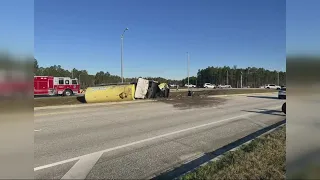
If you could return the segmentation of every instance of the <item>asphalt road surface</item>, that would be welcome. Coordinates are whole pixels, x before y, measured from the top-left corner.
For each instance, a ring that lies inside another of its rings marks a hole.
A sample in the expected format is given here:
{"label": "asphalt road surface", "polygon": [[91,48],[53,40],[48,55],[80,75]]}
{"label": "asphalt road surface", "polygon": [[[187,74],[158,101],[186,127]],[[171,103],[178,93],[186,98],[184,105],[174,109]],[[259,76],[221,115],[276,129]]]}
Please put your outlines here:
{"label": "asphalt road surface", "polygon": [[137,179],[152,178],[210,152],[270,125],[284,120],[285,116],[280,110],[284,100],[277,99],[277,94],[262,95],[234,96],[220,98],[212,98],[213,103],[208,106],[180,106],[169,102],[149,102],[130,104],[121,104],[109,106],[98,106],[81,108],[36,110],[34,116],[34,170],[36,179],[66,179],[70,178],[87,179]]}

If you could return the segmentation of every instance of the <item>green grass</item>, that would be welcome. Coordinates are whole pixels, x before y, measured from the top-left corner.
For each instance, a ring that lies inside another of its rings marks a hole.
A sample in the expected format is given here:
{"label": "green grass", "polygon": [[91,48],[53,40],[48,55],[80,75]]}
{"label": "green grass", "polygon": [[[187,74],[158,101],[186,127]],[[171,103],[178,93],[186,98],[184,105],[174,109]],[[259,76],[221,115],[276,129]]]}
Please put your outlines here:
{"label": "green grass", "polygon": [[61,105],[68,105],[81,104],[85,103],[84,97],[78,97],[72,96],[70,97],[59,97],[41,98],[35,98],[34,101],[34,107],[54,106]]}
{"label": "green grass", "polygon": [[276,179],[278,180],[286,178],[285,173],[286,175],[286,147],[285,149],[286,135],[285,126],[283,126],[278,129],[268,134],[258,138],[246,145],[241,146],[240,148],[232,152],[227,153],[219,159],[215,161],[209,163],[188,174],[185,175],[180,178],[182,180],[186,180],[205,179],[209,180],[216,179],[228,179],[232,180],[237,179]]}

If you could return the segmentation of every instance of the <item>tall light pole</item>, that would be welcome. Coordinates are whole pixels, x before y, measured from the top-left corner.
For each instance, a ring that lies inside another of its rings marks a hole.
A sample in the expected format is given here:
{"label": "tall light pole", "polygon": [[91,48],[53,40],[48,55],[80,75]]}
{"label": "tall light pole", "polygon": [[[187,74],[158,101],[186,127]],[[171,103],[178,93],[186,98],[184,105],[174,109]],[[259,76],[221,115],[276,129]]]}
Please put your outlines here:
{"label": "tall light pole", "polygon": [[241,70],[241,78],[240,82],[241,80],[240,85],[241,89],[243,87],[242,84],[242,74],[243,74]]}
{"label": "tall light pole", "polygon": [[122,84],[124,82],[123,73],[123,42],[125,30],[126,31],[130,29],[126,28],[125,28],[121,36],[121,78]]}
{"label": "tall light pole", "polygon": [[250,71],[250,67],[248,67],[247,76],[247,86],[249,86],[249,77]]}
{"label": "tall light pole", "polygon": [[228,69],[227,71],[227,77],[226,82],[227,84],[225,85],[229,85],[228,80]]}
{"label": "tall light pole", "polygon": [[279,74],[280,72],[278,70],[278,86],[280,86],[280,79]]}
{"label": "tall light pole", "polygon": [[187,69],[188,83],[188,91],[189,89],[189,54],[187,51]]}
{"label": "tall light pole", "polygon": [[74,78],[73,73],[74,69],[72,69],[71,73],[72,71],[72,80]]}
{"label": "tall light pole", "polygon": [[81,87],[81,78],[80,80],[82,73],[80,73],[79,76],[79,84]]}

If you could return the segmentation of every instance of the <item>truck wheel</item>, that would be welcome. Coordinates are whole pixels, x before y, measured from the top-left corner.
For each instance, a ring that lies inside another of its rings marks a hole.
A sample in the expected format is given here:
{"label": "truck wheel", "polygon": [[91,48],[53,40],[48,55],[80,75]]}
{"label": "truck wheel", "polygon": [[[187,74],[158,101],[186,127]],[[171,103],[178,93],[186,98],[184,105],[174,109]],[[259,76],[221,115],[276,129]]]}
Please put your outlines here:
{"label": "truck wheel", "polygon": [[63,94],[65,96],[71,96],[72,95],[72,91],[68,90],[65,90]]}
{"label": "truck wheel", "polygon": [[282,112],[286,114],[286,104],[285,102],[282,106]]}

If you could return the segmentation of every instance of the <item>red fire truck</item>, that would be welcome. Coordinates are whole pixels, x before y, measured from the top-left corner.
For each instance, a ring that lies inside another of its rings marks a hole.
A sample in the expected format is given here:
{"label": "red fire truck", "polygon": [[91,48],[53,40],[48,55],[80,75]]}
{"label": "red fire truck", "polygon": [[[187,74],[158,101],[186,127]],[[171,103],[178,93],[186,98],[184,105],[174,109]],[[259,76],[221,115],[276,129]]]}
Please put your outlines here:
{"label": "red fire truck", "polygon": [[0,69],[0,97],[26,97],[32,90],[30,84],[30,80],[29,82],[26,75],[27,74],[22,71],[16,70]]}
{"label": "red fire truck", "polygon": [[40,95],[58,95],[69,96],[74,95],[80,93],[80,86],[77,79],[72,79],[69,77],[63,77],[43,76],[34,76],[34,94],[35,96]]}

